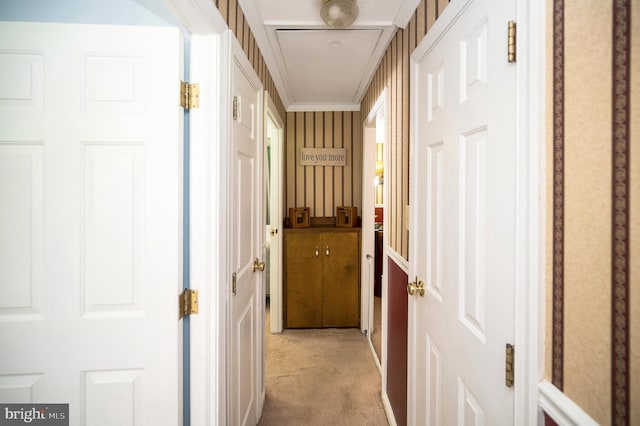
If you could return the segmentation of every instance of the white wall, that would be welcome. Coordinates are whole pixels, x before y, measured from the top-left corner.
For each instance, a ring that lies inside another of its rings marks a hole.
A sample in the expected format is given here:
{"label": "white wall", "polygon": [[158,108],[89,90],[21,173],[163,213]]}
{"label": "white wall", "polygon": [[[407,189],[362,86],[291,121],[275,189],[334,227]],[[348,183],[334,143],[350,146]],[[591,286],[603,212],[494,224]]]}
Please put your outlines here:
{"label": "white wall", "polygon": [[166,25],[179,26],[177,21],[161,0],[25,0],[1,0],[0,5],[0,21],[23,21],[102,24],[133,25],[166,26]]}

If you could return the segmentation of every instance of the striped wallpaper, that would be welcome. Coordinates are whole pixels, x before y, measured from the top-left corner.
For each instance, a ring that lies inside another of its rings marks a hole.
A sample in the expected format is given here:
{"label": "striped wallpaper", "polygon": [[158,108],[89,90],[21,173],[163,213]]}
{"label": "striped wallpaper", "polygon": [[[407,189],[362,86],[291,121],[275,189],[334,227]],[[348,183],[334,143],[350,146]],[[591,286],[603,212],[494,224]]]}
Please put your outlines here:
{"label": "striped wallpaper", "polygon": [[640,1],[633,0],[569,2],[561,0],[547,0],[548,19],[547,62],[548,67],[547,136],[547,334],[546,377],[601,425],[640,425],[640,295],[637,291],[640,287],[640,203],[634,195],[640,193],[640,113],[640,33],[630,30],[640,27]]}
{"label": "striped wallpaper", "polygon": [[232,30],[263,85],[264,89],[268,91],[275,104],[282,119],[286,120],[286,111],[269,71],[251,30],[248,25],[240,6],[237,0],[213,0],[222,16],[231,30]]}
{"label": "striped wallpaper", "polygon": [[[356,206],[361,217],[362,199],[362,123],[360,112],[348,112],[287,112],[285,153],[286,163],[286,212],[293,207],[309,207],[311,217],[335,217],[337,206]],[[345,167],[329,166],[300,166],[298,159],[302,147],[327,148],[345,147],[346,151],[346,163]]]}
{"label": "striped wallpaper", "polygon": [[[391,98],[391,115],[389,124],[391,157],[390,172],[385,178],[385,185],[390,185],[390,198],[387,208],[390,220],[390,246],[404,257],[408,259],[408,225],[406,221],[409,199],[409,143],[409,56],[447,4],[449,0],[422,0],[405,30],[399,29],[389,46],[362,102],[362,112],[306,112],[286,113],[269,72],[237,0],[215,0],[217,7],[236,36],[254,67],[265,87],[274,98],[280,114],[285,119],[286,159],[286,210],[290,207],[311,207],[311,216],[335,216],[335,206],[344,205],[357,206],[361,215],[361,182],[362,122],[384,88],[388,85]],[[298,166],[295,160],[297,151],[301,147],[320,147],[345,146],[347,150],[347,166],[343,168],[329,167]]]}
{"label": "striped wallpaper", "polygon": [[389,199],[386,205],[385,215],[389,216],[389,229],[385,230],[389,235],[389,245],[407,260],[409,255],[409,235],[407,219],[408,215],[409,195],[409,79],[410,55],[448,4],[448,0],[422,0],[405,29],[399,29],[385,53],[361,104],[362,117],[365,119],[386,86],[389,90],[390,102],[389,121],[388,125],[390,149],[390,162],[387,166],[388,173],[385,177],[385,185],[389,185]]}

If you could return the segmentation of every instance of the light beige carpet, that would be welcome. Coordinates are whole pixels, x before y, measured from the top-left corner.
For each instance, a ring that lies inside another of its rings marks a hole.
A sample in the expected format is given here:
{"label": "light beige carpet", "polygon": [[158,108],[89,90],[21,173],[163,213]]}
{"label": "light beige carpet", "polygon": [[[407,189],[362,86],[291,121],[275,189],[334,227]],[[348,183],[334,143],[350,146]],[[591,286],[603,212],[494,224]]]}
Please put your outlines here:
{"label": "light beige carpet", "polygon": [[266,334],[266,361],[265,372],[266,400],[259,426],[283,425],[318,425],[337,426],[364,425],[371,426],[388,424],[381,400],[381,380],[365,336],[357,329],[311,329],[307,330],[287,330],[279,335]]}

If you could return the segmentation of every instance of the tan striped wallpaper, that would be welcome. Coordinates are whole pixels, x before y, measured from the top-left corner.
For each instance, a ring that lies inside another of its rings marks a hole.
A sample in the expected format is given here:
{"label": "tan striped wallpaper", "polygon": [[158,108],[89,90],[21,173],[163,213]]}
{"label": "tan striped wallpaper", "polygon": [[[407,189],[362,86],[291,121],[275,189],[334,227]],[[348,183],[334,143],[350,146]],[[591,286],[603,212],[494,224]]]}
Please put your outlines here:
{"label": "tan striped wallpaper", "polygon": [[214,1],[218,9],[230,28],[234,33],[257,74],[263,84],[264,89],[268,91],[276,106],[282,120],[286,120],[286,111],[263,57],[259,49],[252,32],[248,25],[240,6],[237,0],[211,0]]}
{"label": "tan striped wallpaper", "polygon": [[547,242],[547,314],[546,377],[600,424],[640,424],[640,282],[640,205],[638,195],[640,190],[640,33],[629,30],[640,28],[640,1],[629,0],[569,2],[560,0],[547,0]]}
{"label": "tan striped wallpaper", "polygon": [[[362,121],[360,112],[348,112],[291,112],[287,114],[285,153],[286,161],[286,208],[299,207],[309,207],[311,217],[335,217],[337,206],[358,206],[358,215],[361,216],[362,196]],[[298,159],[302,147],[311,148],[333,148],[342,147],[346,148],[346,163],[345,167],[329,166],[300,166]]]}
{"label": "tan striped wallpaper", "polygon": [[389,198],[385,215],[389,215],[389,239],[391,247],[407,260],[409,255],[409,232],[405,214],[408,209],[409,199],[409,79],[410,55],[448,4],[448,0],[422,0],[406,28],[398,30],[383,57],[370,86],[362,102],[362,117],[365,119],[384,89],[388,88],[390,99],[390,106],[388,127],[390,134],[387,140],[390,141],[390,163],[387,167],[388,173],[385,177],[385,185],[389,185]]}

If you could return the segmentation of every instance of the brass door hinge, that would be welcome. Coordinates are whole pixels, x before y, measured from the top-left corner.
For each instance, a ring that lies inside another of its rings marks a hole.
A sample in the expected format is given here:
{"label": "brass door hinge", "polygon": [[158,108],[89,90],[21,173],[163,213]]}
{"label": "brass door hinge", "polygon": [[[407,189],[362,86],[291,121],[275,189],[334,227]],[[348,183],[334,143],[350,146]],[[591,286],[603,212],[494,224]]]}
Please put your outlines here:
{"label": "brass door hinge", "polygon": [[180,105],[185,109],[195,109],[199,108],[199,84],[193,83],[187,83],[183,81],[180,81]]}
{"label": "brass door hinge", "polygon": [[510,344],[506,344],[505,370],[505,385],[510,388],[514,386],[514,360],[515,350],[514,346]]}
{"label": "brass door hinge", "polygon": [[238,116],[239,102],[238,96],[234,96],[233,99],[232,111],[233,117],[233,121],[237,121],[238,120]]}
{"label": "brass door hinge", "polygon": [[232,276],[232,294],[235,296],[237,293],[237,277],[236,273],[233,273]]}
{"label": "brass door hinge", "polygon": [[508,24],[508,62],[511,63],[516,62],[516,21],[509,21]]}
{"label": "brass door hinge", "polygon": [[179,319],[187,315],[196,314],[198,313],[198,290],[192,289],[185,289],[179,296]]}

